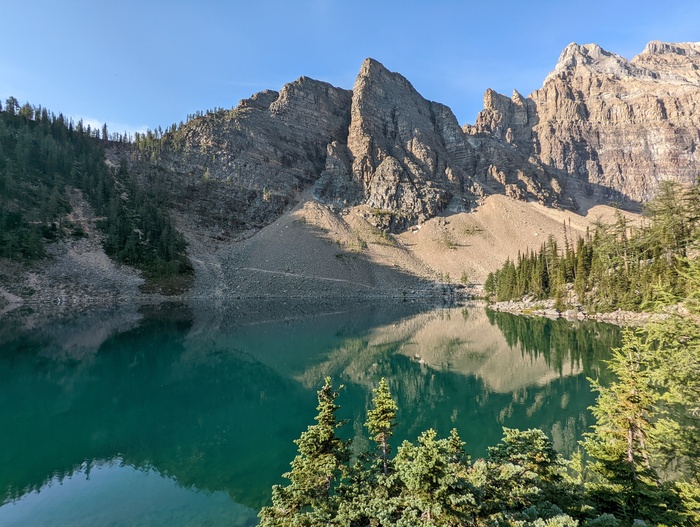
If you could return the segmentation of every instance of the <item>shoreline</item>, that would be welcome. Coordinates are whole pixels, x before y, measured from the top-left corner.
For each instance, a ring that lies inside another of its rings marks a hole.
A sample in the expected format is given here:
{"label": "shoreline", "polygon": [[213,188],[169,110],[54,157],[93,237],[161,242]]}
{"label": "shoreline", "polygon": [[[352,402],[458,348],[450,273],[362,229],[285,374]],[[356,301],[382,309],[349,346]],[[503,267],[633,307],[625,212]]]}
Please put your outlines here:
{"label": "shoreline", "polygon": [[383,301],[392,302],[433,303],[437,305],[459,305],[463,303],[483,302],[485,307],[494,311],[511,313],[515,315],[543,317],[553,319],[563,318],[572,321],[588,320],[606,322],[622,326],[626,325],[637,326],[667,318],[668,314],[628,311],[620,309],[605,313],[589,313],[580,305],[576,305],[567,310],[560,312],[554,308],[554,300],[535,301],[531,300],[491,302],[481,297],[477,288],[429,281],[424,287],[397,292],[380,289],[373,291],[350,291],[327,290],[324,295],[312,290],[305,294],[300,291],[287,291],[275,294],[270,292],[215,295],[184,293],[172,295],[156,293],[116,294],[112,291],[106,294],[86,294],[85,290],[66,295],[64,288],[57,288],[52,291],[26,297],[19,296],[0,286],[0,320],[10,313],[22,308],[37,311],[73,309],[80,310],[97,307],[133,305],[137,306],[208,301],[217,303],[258,301],[299,302],[335,302],[340,300],[354,302],[374,302]]}
{"label": "shoreline", "polygon": [[645,312],[628,311],[620,309],[605,313],[589,313],[580,305],[576,305],[565,311],[559,311],[554,308],[554,300],[549,299],[541,301],[506,301],[489,303],[487,308],[500,312],[505,312],[518,315],[544,317],[553,319],[562,318],[569,320],[589,320],[612,323],[619,325],[627,325],[634,326],[643,325],[650,322],[662,320],[668,317],[668,314]]}
{"label": "shoreline", "polygon": [[102,307],[137,306],[183,303],[212,302],[217,303],[258,302],[302,302],[328,304],[339,302],[361,303],[368,302],[417,303],[433,304],[437,306],[451,306],[473,301],[472,297],[452,285],[444,284],[433,284],[421,289],[393,292],[385,290],[348,292],[331,290],[319,295],[318,291],[272,294],[246,294],[214,295],[185,293],[170,295],[156,293],[91,295],[81,291],[73,294],[56,291],[24,297],[13,294],[0,286],[0,320],[9,314],[21,309],[29,309],[35,312],[60,311],[68,310],[79,311]]}

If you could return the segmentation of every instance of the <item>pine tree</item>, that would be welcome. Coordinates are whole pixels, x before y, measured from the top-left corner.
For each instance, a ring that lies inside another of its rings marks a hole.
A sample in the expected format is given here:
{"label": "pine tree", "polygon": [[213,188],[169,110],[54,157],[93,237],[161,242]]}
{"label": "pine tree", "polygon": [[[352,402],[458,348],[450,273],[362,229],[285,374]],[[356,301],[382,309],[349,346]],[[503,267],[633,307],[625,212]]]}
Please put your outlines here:
{"label": "pine tree", "polygon": [[554,449],[551,440],[540,430],[534,429],[522,431],[515,429],[503,428],[504,436],[499,444],[488,449],[488,466],[492,473],[490,486],[485,497],[488,506],[493,512],[503,508],[513,511],[523,510],[529,507],[538,506],[545,509],[552,498],[553,491],[562,482],[561,468],[563,464],[561,458]]}
{"label": "pine tree", "polygon": [[575,252],[575,267],[574,290],[577,294],[579,303],[583,303],[585,299],[585,295],[587,288],[589,269],[590,271],[589,263],[587,260],[587,252],[586,245],[583,239],[579,238]]}
{"label": "pine tree", "polygon": [[336,413],[339,408],[335,401],[339,393],[332,388],[331,379],[327,377],[324,385],[318,393],[316,424],[308,427],[295,442],[298,448],[298,454],[291,463],[291,471],[282,475],[291,482],[285,487],[277,485],[273,487],[272,506],[263,508],[260,513],[260,526],[288,526],[329,524],[334,520],[338,504],[332,492],[343,472],[345,464],[349,459],[349,441],[341,440],[335,433],[345,422],[337,420]]}
{"label": "pine tree", "polygon": [[[682,274],[687,292],[678,311],[667,314],[667,318],[648,325],[644,328],[645,342],[654,352],[651,358],[651,381],[660,391],[664,404],[659,406],[659,414],[657,436],[661,443],[659,453],[666,464],[672,464],[682,471],[700,488],[700,259],[686,260]],[[672,292],[663,289],[657,294],[667,302],[674,303],[678,300]]]}
{"label": "pine tree", "polygon": [[653,429],[654,406],[658,400],[658,395],[651,387],[650,349],[636,332],[625,330],[622,347],[613,351],[612,359],[607,364],[618,379],[606,388],[596,381],[591,381],[594,389],[600,393],[592,410],[597,422],[592,433],[587,434],[584,443],[585,450],[595,461],[590,467],[599,479],[590,484],[589,492],[602,512],[611,513],[629,522],[636,518],[658,521],[665,511],[664,503],[669,498],[660,484],[659,478],[651,463],[649,442]]}
{"label": "pine tree", "polygon": [[396,476],[400,481],[402,492],[396,500],[399,504],[399,519],[396,525],[451,526],[458,526],[470,523],[476,514],[477,501],[472,488],[467,479],[466,456],[461,452],[456,451],[456,445],[463,443],[454,430],[450,439],[438,439],[435,430],[431,429],[419,435],[417,446],[406,441],[399,447],[395,461]]}
{"label": "pine tree", "polygon": [[492,295],[496,293],[496,286],[495,275],[492,271],[487,277],[484,284],[484,290],[488,295]]}
{"label": "pine tree", "polygon": [[377,443],[377,447],[382,466],[383,475],[388,475],[388,462],[391,449],[389,442],[390,437],[393,435],[393,429],[396,425],[395,418],[398,407],[392,397],[386,379],[382,378],[378,387],[374,392],[373,407],[368,413],[367,421],[365,424],[369,431],[372,439]]}

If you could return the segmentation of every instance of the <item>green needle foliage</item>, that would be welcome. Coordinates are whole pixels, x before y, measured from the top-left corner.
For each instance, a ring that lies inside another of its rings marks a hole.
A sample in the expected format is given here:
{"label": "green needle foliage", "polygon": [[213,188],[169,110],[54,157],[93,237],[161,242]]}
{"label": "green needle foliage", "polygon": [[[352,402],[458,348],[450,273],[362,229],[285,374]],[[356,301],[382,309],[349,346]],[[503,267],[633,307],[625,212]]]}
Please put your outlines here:
{"label": "green needle foliage", "polygon": [[339,392],[333,390],[330,378],[326,378],[324,386],[318,393],[318,414],[315,419],[317,423],[308,427],[295,442],[298,448],[298,454],[291,463],[291,470],[283,475],[291,483],[286,486],[274,486],[272,496],[272,506],[263,508],[260,513],[260,526],[325,525],[333,522],[337,514],[338,500],[334,493],[335,488],[345,469],[345,464],[349,461],[348,442],[338,438],[335,431],[345,423],[336,419],[336,411],[340,408],[335,402]]}
{"label": "green needle foliage", "polygon": [[395,499],[398,516],[396,525],[441,525],[458,526],[474,519],[477,505],[472,488],[467,479],[467,467],[461,446],[461,442],[455,430],[451,439],[437,439],[437,434],[435,430],[430,429],[420,435],[416,446],[406,440],[399,448],[395,460],[395,478],[401,490]]}
{"label": "green needle foliage", "polygon": [[378,453],[382,464],[383,474],[388,476],[388,462],[391,449],[389,442],[390,437],[393,435],[393,429],[396,425],[395,419],[398,408],[396,403],[392,398],[386,379],[382,378],[378,387],[375,391],[375,395],[373,401],[374,408],[369,410],[367,421],[365,425],[368,429],[372,438],[377,444]]}
{"label": "green needle foliage", "polygon": [[663,495],[658,475],[651,464],[649,438],[653,431],[654,408],[659,396],[650,385],[649,351],[640,337],[630,330],[625,333],[623,347],[614,351],[608,366],[618,379],[606,388],[593,380],[593,386],[600,394],[595,405],[592,409],[597,422],[584,443],[586,451],[595,461],[589,468],[600,478],[589,487],[591,494],[599,508],[620,518],[631,520],[636,518],[661,517],[665,512],[663,502],[669,498]]}
{"label": "green needle foliage", "polygon": [[[386,380],[380,382],[368,413],[367,426],[375,441],[371,449],[350,460],[347,443],[339,439],[336,432],[343,423],[335,418],[337,394],[328,379],[319,393],[317,423],[306,430],[296,442],[299,452],[285,476],[291,484],[272,488],[272,505],[260,511],[261,526],[421,527],[496,526],[540,527],[609,526],[631,525],[635,519],[642,519],[649,525],[692,525],[693,488],[689,486],[661,484],[638,447],[634,454],[637,481],[645,483],[634,486],[614,471],[622,469],[631,481],[630,467],[619,468],[627,459],[624,428],[626,420],[614,418],[620,410],[596,411],[600,418],[599,426],[592,435],[601,434],[601,448],[616,455],[616,461],[601,469],[603,454],[588,464],[580,454],[571,462],[566,462],[554,449],[551,441],[542,431],[505,429],[502,441],[489,449],[488,457],[472,463],[456,430],[446,438],[439,438],[435,430],[427,430],[419,436],[416,443],[405,441],[398,448],[394,457],[390,457],[389,440],[398,410],[392,399]],[[385,473],[382,444],[386,444],[387,460]],[[613,386],[610,393],[617,394],[625,391]],[[611,408],[621,399],[612,397]]]}
{"label": "green needle foliage", "polygon": [[56,116],[44,108],[26,104],[20,107],[15,98],[9,97],[0,113],[0,257],[23,261],[32,261],[46,256],[46,244],[67,237],[79,237],[85,234],[80,226],[69,223],[66,218],[71,209],[68,198],[68,190],[79,190],[102,220],[97,223],[104,235],[104,247],[107,254],[120,262],[140,268],[148,278],[160,278],[190,273],[191,267],[186,255],[184,239],[175,227],[169,215],[164,182],[155,180],[139,181],[129,172],[125,160],[118,169],[108,167],[105,157],[105,146],[117,144],[108,140],[106,127],[92,130],[80,120],[77,124],[61,115]]}
{"label": "green needle foliage", "polygon": [[607,312],[620,308],[630,310],[650,309],[662,299],[662,288],[672,295],[685,296],[691,291],[685,276],[688,260],[698,257],[694,248],[700,238],[700,182],[688,187],[672,182],[663,182],[655,198],[645,208],[646,224],[633,228],[619,211],[613,224],[596,223],[593,230],[575,243],[569,243],[565,223],[564,228],[566,241],[562,249],[552,236],[537,250],[518,255],[516,261],[507,260],[500,269],[489,275],[485,283],[485,291],[500,301],[518,299],[526,295],[539,299],[555,299],[558,310],[564,310],[570,300],[567,289],[571,288],[576,295],[578,302],[592,311]]}
{"label": "green needle foliage", "polygon": [[431,429],[420,434],[415,444],[405,440],[391,457],[390,441],[399,411],[384,378],[378,384],[365,424],[375,444],[351,461],[346,444],[335,435],[342,423],[335,419],[337,392],[333,391],[329,378],[320,392],[317,421],[296,442],[300,452],[286,476],[291,485],[273,487],[272,504],[260,513],[262,526],[424,527],[495,526],[539,527],[694,526],[700,525],[700,413],[700,262],[684,262],[683,280],[692,290],[687,297],[669,296],[677,306],[668,318],[637,331],[626,330],[622,347],[615,350],[607,365],[614,380],[606,385],[593,380],[593,388],[600,394],[592,410],[597,422],[582,443],[583,448],[568,462],[556,452],[550,439],[540,430],[519,430],[504,428],[503,440],[488,449],[488,457],[471,462],[456,429],[445,439]]}
{"label": "green needle foliage", "polygon": [[674,307],[665,306],[667,318],[650,324],[639,330],[625,332],[622,347],[614,352],[608,366],[617,379],[607,387],[594,382],[594,388],[600,393],[593,411],[597,423],[583,444],[591,460],[588,467],[591,477],[587,485],[587,496],[598,510],[614,515],[628,525],[638,518],[655,525],[700,525],[700,414],[697,409],[700,395],[700,261],[686,258],[679,265],[679,275],[688,291],[686,297],[680,297],[670,284],[656,294]]}

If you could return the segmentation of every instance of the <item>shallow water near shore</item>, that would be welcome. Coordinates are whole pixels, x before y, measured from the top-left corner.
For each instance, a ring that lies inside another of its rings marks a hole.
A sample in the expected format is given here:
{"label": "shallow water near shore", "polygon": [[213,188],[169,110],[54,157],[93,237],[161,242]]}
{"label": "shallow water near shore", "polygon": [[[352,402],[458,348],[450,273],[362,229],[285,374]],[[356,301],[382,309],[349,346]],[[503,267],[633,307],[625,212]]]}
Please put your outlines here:
{"label": "shallow water near shore", "polygon": [[61,313],[53,317],[24,312],[0,323],[0,430],[0,525],[255,525],[258,508],[268,503],[271,485],[280,483],[295,453],[294,439],[314,420],[317,391],[326,375],[345,385],[339,398],[339,417],[351,419],[341,432],[353,441],[355,452],[366,448],[365,415],[378,381],[385,376],[400,407],[394,445],[433,426],[442,437],[456,426],[472,458],[480,457],[501,438],[502,427],[543,428],[563,454],[570,454],[592,421],[587,407],[595,401],[586,377],[605,377],[604,364],[611,346],[619,345],[620,329],[608,324],[522,317],[488,311],[479,305],[440,309],[417,304],[316,304],[273,302],[106,307],[83,314]]}

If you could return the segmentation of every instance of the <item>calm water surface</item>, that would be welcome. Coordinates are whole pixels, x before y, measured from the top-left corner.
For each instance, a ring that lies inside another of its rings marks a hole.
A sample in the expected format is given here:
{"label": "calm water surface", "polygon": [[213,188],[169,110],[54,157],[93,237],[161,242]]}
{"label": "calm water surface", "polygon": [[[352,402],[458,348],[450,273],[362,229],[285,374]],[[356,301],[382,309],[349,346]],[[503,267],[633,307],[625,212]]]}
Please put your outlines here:
{"label": "calm water surface", "polygon": [[55,317],[17,312],[0,324],[0,526],[84,525],[254,526],[258,509],[268,502],[270,487],[281,479],[295,453],[294,439],[314,420],[317,390],[327,375],[346,386],[341,395],[339,417],[351,419],[344,432],[359,450],[367,444],[362,424],[377,381],[385,376],[400,407],[395,445],[432,426],[445,436],[455,426],[475,458],[500,439],[502,426],[545,429],[561,452],[569,454],[592,421],[587,408],[595,401],[586,378],[605,375],[602,363],[610,347],[619,345],[619,329],[610,325],[526,318],[472,307],[434,310],[411,305],[315,306],[279,302],[267,304],[164,306],[94,310],[83,316],[60,313]]}

